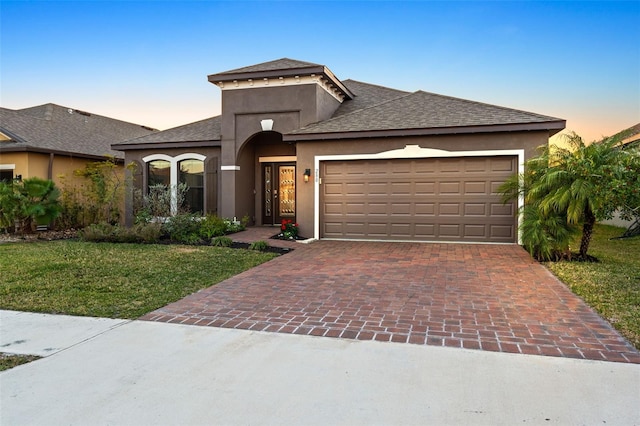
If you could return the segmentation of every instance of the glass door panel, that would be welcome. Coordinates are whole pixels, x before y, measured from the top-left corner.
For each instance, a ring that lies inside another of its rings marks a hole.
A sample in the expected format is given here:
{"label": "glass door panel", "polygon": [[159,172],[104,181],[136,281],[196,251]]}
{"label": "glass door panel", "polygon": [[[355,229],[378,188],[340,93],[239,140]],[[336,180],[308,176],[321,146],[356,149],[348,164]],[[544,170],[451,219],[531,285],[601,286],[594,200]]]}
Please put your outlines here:
{"label": "glass door panel", "polygon": [[295,217],[295,166],[288,165],[286,166],[279,166],[279,214],[280,218],[291,218]]}

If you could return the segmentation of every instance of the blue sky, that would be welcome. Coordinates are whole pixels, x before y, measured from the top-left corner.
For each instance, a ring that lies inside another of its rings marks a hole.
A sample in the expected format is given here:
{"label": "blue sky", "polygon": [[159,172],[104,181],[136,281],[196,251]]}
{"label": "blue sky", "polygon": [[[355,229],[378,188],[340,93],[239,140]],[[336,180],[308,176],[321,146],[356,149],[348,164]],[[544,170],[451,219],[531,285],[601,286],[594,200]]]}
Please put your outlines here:
{"label": "blue sky", "polygon": [[49,102],[163,129],[217,115],[220,111],[220,89],[207,82],[206,75],[284,57],[327,65],[337,76],[411,91],[422,90],[535,112],[567,119],[567,128],[591,140],[610,135],[640,121],[640,2],[588,1],[452,1],[446,2],[316,1],[142,1],[0,1],[0,106],[17,109]]}

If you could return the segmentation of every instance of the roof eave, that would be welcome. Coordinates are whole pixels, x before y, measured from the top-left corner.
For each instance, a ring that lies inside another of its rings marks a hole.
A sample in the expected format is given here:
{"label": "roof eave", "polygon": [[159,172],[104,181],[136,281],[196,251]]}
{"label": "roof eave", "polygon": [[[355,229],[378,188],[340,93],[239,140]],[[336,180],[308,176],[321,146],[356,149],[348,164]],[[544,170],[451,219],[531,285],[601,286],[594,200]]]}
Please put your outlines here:
{"label": "roof eave", "polygon": [[238,80],[243,80],[252,79],[257,80],[266,78],[287,77],[293,77],[303,75],[309,75],[313,74],[320,75],[329,80],[349,99],[353,99],[355,96],[326,66],[318,66],[300,67],[287,69],[244,72],[234,73],[224,73],[208,75],[208,81],[215,84]]}
{"label": "roof eave", "polygon": [[185,141],[163,142],[136,143],[122,144],[112,144],[111,148],[118,151],[139,150],[148,149],[171,148],[189,148],[212,147],[220,147],[221,143],[220,140],[208,140],[204,141]]}
{"label": "roof eave", "polygon": [[9,146],[4,146],[0,143],[0,152],[28,152],[59,155],[61,156],[77,158],[83,158],[93,160],[98,160],[103,161],[107,158],[113,157],[118,161],[123,161],[123,157],[117,157],[118,153],[113,154],[107,153],[102,155],[81,153],[50,149],[27,145]]}
{"label": "roof eave", "polygon": [[375,130],[361,131],[331,132],[299,134],[293,133],[283,135],[283,141],[288,142],[321,140],[336,139],[352,139],[382,137],[396,137],[419,136],[462,134],[483,133],[506,132],[535,131],[548,131],[550,136],[554,135],[566,127],[566,120],[559,120],[550,122],[509,124],[446,127],[410,129]]}

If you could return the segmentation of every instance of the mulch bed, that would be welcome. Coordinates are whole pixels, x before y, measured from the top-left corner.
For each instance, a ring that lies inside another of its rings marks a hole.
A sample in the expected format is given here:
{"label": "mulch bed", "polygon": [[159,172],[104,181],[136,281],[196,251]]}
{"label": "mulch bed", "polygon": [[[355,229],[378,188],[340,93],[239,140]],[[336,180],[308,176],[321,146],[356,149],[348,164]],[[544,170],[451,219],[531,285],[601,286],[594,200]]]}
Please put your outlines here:
{"label": "mulch bed", "polygon": [[[74,239],[78,239],[78,230],[74,229],[59,231],[46,231],[21,235],[19,234],[14,234],[0,233],[0,243],[13,242],[25,242],[48,241]],[[274,253],[279,255],[286,254],[294,250],[291,248],[284,248],[268,246],[263,252]],[[249,249],[251,244],[249,243],[237,242],[233,242],[230,248],[239,249]],[[178,245],[183,243],[166,239],[161,239],[156,243],[170,245],[174,244]],[[195,245],[212,245],[209,243],[204,243]],[[273,238],[274,239],[283,239],[281,238]],[[305,238],[297,238],[301,239]]]}

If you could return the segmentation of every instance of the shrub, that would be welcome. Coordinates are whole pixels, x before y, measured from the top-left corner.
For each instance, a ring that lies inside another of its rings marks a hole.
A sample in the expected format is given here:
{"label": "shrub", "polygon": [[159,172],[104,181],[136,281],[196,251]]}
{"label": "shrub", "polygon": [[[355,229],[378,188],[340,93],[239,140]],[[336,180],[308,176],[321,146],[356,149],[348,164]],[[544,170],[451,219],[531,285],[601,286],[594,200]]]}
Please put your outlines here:
{"label": "shrub", "polygon": [[298,235],[298,224],[289,219],[283,219],[281,225],[281,231],[280,235],[286,239],[296,239]]}
{"label": "shrub", "polygon": [[153,243],[158,242],[161,235],[161,225],[153,223],[136,225],[130,228],[122,227],[118,225],[114,225],[104,222],[96,224],[92,224],[84,228],[79,234],[81,239],[85,241],[100,242],[129,243]]}
{"label": "shrub", "polygon": [[229,247],[231,246],[233,242],[231,238],[224,236],[220,236],[213,238],[211,242],[212,246],[223,247]]}
{"label": "shrub", "polygon": [[[166,222],[174,213],[179,214],[187,213],[184,202],[188,187],[185,183],[181,183],[176,186],[171,187],[161,184],[150,185],[148,194],[144,195],[139,192],[134,193],[135,204],[136,206],[134,213],[137,222],[150,221]],[[175,193],[175,201],[173,198],[173,193]]]}
{"label": "shrub", "polygon": [[118,227],[104,222],[100,223],[94,224],[89,225],[79,232],[79,236],[82,240],[86,241],[99,242],[114,242],[117,240],[116,236],[118,232]]}
{"label": "shrub", "polygon": [[210,240],[215,237],[218,237],[227,234],[227,224],[225,220],[215,215],[208,214],[200,223],[200,234],[203,239]]}
{"label": "shrub", "polygon": [[250,250],[260,251],[264,251],[268,250],[269,246],[265,241],[260,240],[255,242],[251,243],[249,247]]}
{"label": "shrub", "polygon": [[179,242],[189,244],[196,244],[201,242],[200,233],[200,216],[196,214],[179,214],[169,218],[162,226],[163,231],[168,235],[170,239]]}
{"label": "shrub", "polygon": [[114,224],[118,223],[121,215],[120,210],[122,206],[125,181],[121,168],[111,156],[107,161],[101,161],[89,163],[82,169],[74,170],[73,175],[81,180],[75,180],[75,184],[66,180],[67,176],[61,176],[63,184],[61,203],[62,207],[62,213],[56,223],[56,227],[64,229],[75,227],[83,227],[87,225],[103,222]]}
{"label": "shrub", "polygon": [[8,183],[0,181],[0,228],[9,229],[13,224],[19,232],[29,232],[34,230],[34,224],[47,225],[51,222],[60,214],[61,208],[59,200],[59,192],[52,180],[46,180],[35,177]]}

